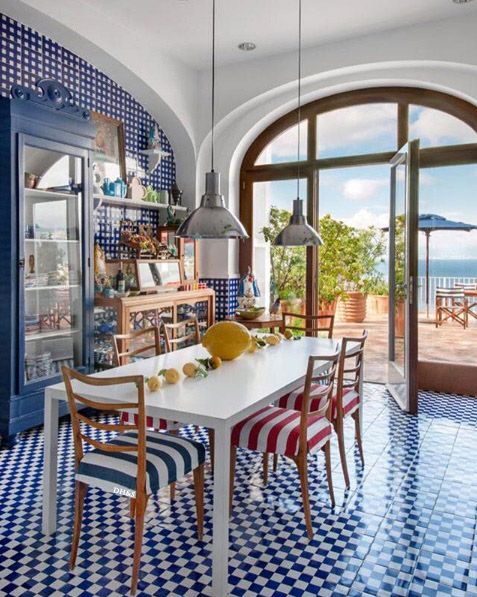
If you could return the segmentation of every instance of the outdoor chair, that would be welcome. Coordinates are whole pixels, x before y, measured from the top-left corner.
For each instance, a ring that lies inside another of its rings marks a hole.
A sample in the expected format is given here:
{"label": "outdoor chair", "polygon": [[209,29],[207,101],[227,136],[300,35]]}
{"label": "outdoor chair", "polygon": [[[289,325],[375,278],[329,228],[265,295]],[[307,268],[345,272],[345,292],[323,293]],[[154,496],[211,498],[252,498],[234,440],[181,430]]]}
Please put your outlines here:
{"label": "outdoor chair", "polygon": [[459,288],[450,289],[448,288],[437,288],[435,301],[436,309],[436,327],[441,326],[444,322],[449,320],[454,321],[460,325],[465,329],[468,324],[468,318],[466,302],[464,290]]}
{"label": "outdoor chair", "polygon": [[477,311],[473,311],[477,308],[477,283],[455,283],[453,287],[464,290],[466,312],[467,316],[467,326],[468,324],[468,317],[469,315],[477,319]]}

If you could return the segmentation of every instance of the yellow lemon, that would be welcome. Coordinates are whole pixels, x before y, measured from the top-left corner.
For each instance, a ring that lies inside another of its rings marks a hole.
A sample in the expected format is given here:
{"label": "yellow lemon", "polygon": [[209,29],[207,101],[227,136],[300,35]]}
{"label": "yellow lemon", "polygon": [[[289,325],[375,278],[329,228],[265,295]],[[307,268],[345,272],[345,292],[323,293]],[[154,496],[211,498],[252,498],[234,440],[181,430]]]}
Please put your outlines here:
{"label": "yellow lemon", "polygon": [[221,321],[211,326],[202,338],[202,344],[212,357],[216,356],[226,361],[235,359],[248,349],[251,335],[247,328],[238,322],[228,321]]}
{"label": "yellow lemon", "polygon": [[212,356],[209,360],[210,367],[213,369],[218,369],[222,364],[222,359],[218,356]]}
{"label": "yellow lemon", "polygon": [[172,368],[165,370],[164,376],[168,384],[174,384],[178,382],[180,378],[180,374],[179,373],[176,369]]}
{"label": "yellow lemon", "polygon": [[161,381],[159,377],[155,375],[150,377],[147,381],[147,385],[149,390],[152,392],[159,390],[161,386]]}
{"label": "yellow lemon", "polygon": [[275,346],[273,345],[277,345],[280,343],[280,339],[275,335],[273,334],[271,334],[266,336],[266,342],[270,345]]}
{"label": "yellow lemon", "polygon": [[250,353],[254,353],[256,352],[258,348],[256,340],[252,337],[248,348],[248,352]]}
{"label": "yellow lemon", "polygon": [[185,376],[190,377],[192,378],[196,376],[198,368],[198,366],[193,363],[189,362],[190,363],[186,363],[183,367],[183,372]]}
{"label": "yellow lemon", "polygon": [[288,340],[289,340],[293,338],[293,334],[292,330],[288,329],[286,329],[284,333],[285,338]]}

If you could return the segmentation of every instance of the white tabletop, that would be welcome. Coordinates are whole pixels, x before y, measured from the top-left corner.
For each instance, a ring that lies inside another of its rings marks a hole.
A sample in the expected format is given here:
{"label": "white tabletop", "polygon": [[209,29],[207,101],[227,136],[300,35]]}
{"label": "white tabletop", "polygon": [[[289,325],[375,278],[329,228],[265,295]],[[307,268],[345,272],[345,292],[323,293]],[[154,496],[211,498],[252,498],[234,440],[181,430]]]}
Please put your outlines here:
{"label": "white tabletop", "polygon": [[[146,389],[145,400],[148,414],[182,422],[206,425],[219,420],[233,424],[255,409],[258,402],[265,399],[272,401],[303,383],[306,373],[309,356],[326,356],[336,351],[337,341],[328,339],[304,337],[296,341],[282,341],[278,346],[269,346],[252,354],[246,353],[237,359],[223,363],[219,369],[209,371],[208,377],[195,379],[185,378],[182,373],[184,363],[209,356],[206,350],[199,345],[143,360],[95,374],[99,378],[141,374],[147,378],[164,368],[174,367],[181,372],[181,381],[173,386],[164,382],[160,391],[152,392]],[[88,386],[88,391],[81,392],[84,396],[111,401],[130,402],[135,390],[131,386],[97,387]],[[60,383],[46,388],[46,397],[66,400],[65,384]]]}

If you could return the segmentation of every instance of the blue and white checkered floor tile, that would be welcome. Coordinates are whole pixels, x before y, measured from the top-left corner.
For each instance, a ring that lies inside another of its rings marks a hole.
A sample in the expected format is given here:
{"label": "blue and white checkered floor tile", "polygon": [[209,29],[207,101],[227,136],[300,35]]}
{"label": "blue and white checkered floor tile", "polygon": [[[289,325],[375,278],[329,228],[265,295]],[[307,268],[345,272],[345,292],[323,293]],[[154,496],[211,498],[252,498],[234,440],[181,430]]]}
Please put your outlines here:
{"label": "blue and white checkered floor tile", "polygon": [[[233,596],[266,596],[391,596],[477,595],[477,399],[421,393],[419,417],[404,415],[381,386],[367,385],[364,412],[366,466],[362,468],[354,448],[352,428],[347,426],[352,489],[345,491],[335,443],[333,453],[337,506],[333,511],[329,505],[321,453],[309,468],[315,538],[308,542],[303,522],[298,477],[293,464],[282,460],[267,489],[262,486],[260,455],[240,452],[230,538],[231,547],[230,580]],[[16,448],[0,451],[1,510],[0,529],[0,595],[112,596],[128,594],[132,559],[132,527],[125,498],[90,490],[87,498],[77,566],[73,573],[67,569],[72,521],[73,463],[70,427],[67,421],[61,424],[59,516],[58,532],[51,538],[44,538],[40,532],[43,446],[42,428],[23,434]],[[176,503],[171,506],[166,490],[153,500],[148,511],[138,594],[164,596],[201,596],[210,582],[211,500],[211,477],[208,473],[206,489],[207,504],[205,542],[196,540],[194,502],[189,479],[179,483]]]}

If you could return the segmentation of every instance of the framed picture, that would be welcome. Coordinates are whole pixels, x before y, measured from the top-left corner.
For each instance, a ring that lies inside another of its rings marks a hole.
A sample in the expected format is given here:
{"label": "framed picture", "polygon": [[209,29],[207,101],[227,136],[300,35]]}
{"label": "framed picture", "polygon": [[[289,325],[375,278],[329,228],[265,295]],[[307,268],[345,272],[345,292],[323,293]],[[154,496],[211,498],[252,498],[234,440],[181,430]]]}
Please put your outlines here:
{"label": "framed picture", "polygon": [[91,119],[96,128],[96,134],[93,160],[95,169],[96,183],[102,184],[103,178],[109,178],[112,182],[119,177],[126,182],[125,138],[123,122],[109,117],[100,113],[91,111]]}
{"label": "framed picture", "polygon": [[156,291],[173,290],[183,283],[183,277],[182,268],[180,260],[136,260],[136,266],[138,285],[140,291]]}

